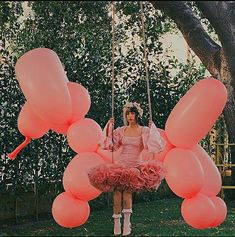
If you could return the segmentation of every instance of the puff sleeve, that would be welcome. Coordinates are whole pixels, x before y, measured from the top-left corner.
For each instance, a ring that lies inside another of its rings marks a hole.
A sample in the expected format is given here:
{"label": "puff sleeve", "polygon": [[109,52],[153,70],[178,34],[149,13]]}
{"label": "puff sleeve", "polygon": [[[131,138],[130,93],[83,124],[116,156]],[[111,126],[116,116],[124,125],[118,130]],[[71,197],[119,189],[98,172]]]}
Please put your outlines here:
{"label": "puff sleeve", "polygon": [[165,149],[166,143],[165,139],[161,136],[157,128],[153,122],[151,128],[145,126],[144,128],[143,135],[142,134],[144,149],[148,149],[148,152],[153,153],[159,153]]}
{"label": "puff sleeve", "polygon": [[116,128],[113,132],[113,142],[112,139],[112,125],[109,123],[107,123],[102,133],[102,137],[99,143],[101,149],[112,151],[112,148],[114,152],[115,151],[119,149],[121,145],[122,138],[121,131],[122,131],[121,127]]}

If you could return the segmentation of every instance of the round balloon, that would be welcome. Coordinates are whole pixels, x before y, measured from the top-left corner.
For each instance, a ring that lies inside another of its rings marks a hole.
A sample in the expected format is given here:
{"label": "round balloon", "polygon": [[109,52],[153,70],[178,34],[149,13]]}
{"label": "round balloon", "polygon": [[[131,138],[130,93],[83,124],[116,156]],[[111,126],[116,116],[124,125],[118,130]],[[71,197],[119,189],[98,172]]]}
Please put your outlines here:
{"label": "round balloon", "polygon": [[202,229],[210,227],[212,222],[214,221],[216,217],[216,213],[214,204],[211,200],[210,198],[203,194],[199,193],[190,199],[184,199],[181,206],[181,213],[186,223],[193,227],[194,228],[198,229]]}
{"label": "round balloon", "polygon": [[93,199],[97,197],[101,194],[101,191],[97,189],[91,184],[89,180],[88,173],[89,169],[101,164],[104,164],[104,160],[97,154],[93,152],[86,152],[75,156],[70,162],[69,164],[65,170],[63,177],[63,186],[66,192],[70,192],[72,194],[77,198],[88,201]]}
{"label": "round balloon", "polygon": [[208,196],[216,196],[220,191],[222,187],[222,182],[221,175],[219,171],[214,162],[207,153],[200,145],[195,145],[197,146],[193,147],[192,151],[196,156],[201,164],[203,168],[205,177],[205,181],[204,185],[201,190],[200,193],[202,193]]}
{"label": "round balloon", "polygon": [[67,138],[69,146],[76,152],[78,153],[85,152],[93,152],[97,150],[98,146],[98,144],[102,136],[102,130],[100,126],[93,120],[88,118],[84,118],[72,124],[69,128],[67,134]]}
{"label": "round balloon", "polygon": [[210,198],[214,204],[215,206],[216,216],[215,214],[216,218],[215,219],[210,226],[212,227],[216,227],[223,223],[226,218],[227,214],[227,208],[226,204],[220,197],[214,196],[215,197],[210,197]]}
{"label": "round balloon", "polygon": [[30,106],[28,102],[26,102],[23,106],[19,114],[18,119],[18,128],[21,134],[27,137],[34,139],[40,138],[41,137],[48,132],[49,128],[49,125],[43,120],[34,113]]}
{"label": "round balloon", "polygon": [[81,200],[75,198],[67,192],[62,192],[64,193],[59,194],[54,201],[52,207],[52,214],[54,219],[60,226],[68,228],[78,227],[82,225],[86,222],[89,217],[90,213],[90,209],[89,205],[87,201]]}
{"label": "round balloon", "polygon": [[165,173],[165,178],[167,183],[172,191],[177,195],[184,198],[190,198],[197,194],[202,188],[204,186],[205,180],[203,168],[197,158],[192,151],[188,149],[178,148],[174,148],[168,152],[163,162],[166,174]]}
{"label": "round balloon", "polygon": [[71,98],[72,102],[72,118],[71,123],[73,123],[78,120],[82,118],[86,115],[90,108],[91,104],[90,96],[87,89],[78,83],[73,82],[69,82],[67,83]]}
{"label": "round balloon", "polygon": [[191,148],[197,144],[201,139],[205,137],[212,127],[222,112],[226,103],[227,99],[227,91],[223,83],[218,80],[211,78],[207,78],[199,81],[193,86],[188,91],[179,101],[173,109],[170,114],[166,122],[165,130],[168,138],[172,144],[178,147],[187,148]]}

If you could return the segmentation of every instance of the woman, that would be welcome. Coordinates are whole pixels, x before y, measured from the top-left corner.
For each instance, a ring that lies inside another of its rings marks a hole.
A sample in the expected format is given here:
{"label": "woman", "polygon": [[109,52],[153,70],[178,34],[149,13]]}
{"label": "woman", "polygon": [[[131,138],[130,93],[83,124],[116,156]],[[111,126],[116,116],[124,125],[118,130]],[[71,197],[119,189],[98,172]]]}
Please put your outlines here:
{"label": "woman", "polygon": [[[101,148],[111,151],[115,151],[122,147],[121,155],[111,164],[106,164],[93,168],[88,174],[91,182],[94,186],[104,192],[114,191],[113,203],[114,235],[118,235],[121,234],[121,224],[120,220],[121,216],[121,211],[124,215],[123,236],[131,234],[131,227],[130,218],[132,211],[132,193],[134,192],[149,191],[156,190],[159,186],[164,176],[161,164],[154,160],[150,161],[144,161],[141,155],[143,150],[144,149],[151,153],[161,152],[165,147],[165,140],[160,135],[155,125],[150,120],[149,127],[143,126],[142,127],[141,118],[143,111],[138,103],[128,102],[123,109],[124,126],[119,127],[112,132],[112,128],[114,125],[114,118],[111,118],[105,127],[102,141],[100,143]],[[122,195],[123,197],[123,210],[122,207]]]}

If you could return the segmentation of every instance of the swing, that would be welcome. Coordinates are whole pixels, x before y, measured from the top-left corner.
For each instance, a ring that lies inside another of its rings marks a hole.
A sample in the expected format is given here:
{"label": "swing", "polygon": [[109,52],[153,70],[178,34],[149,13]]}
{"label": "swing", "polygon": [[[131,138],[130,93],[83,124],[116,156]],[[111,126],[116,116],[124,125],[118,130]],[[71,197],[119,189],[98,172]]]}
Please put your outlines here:
{"label": "swing", "polygon": [[[149,120],[152,121],[152,115],[151,102],[150,93],[149,78],[148,69],[147,54],[147,50],[145,37],[144,16],[143,3],[140,1],[141,16],[142,34],[144,49],[144,58],[145,68],[146,78],[147,90],[148,100],[149,116]],[[115,57],[114,58],[115,50],[115,5],[112,1],[112,65],[111,69],[112,73],[112,82],[111,111],[111,117],[114,117],[114,89],[115,75],[114,71]],[[117,159],[122,151],[122,147],[117,151],[112,150],[111,152],[98,148],[97,153],[106,158],[106,161],[113,163],[114,163],[114,159]],[[112,143],[114,143],[113,140],[113,132],[114,128],[112,126]],[[151,155],[154,156],[154,154]]]}
{"label": "swing", "polygon": [[[164,173],[162,165],[158,160],[141,161],[141,146],[148,148],[154,159],[154,153],[151,152],[151,148],[155,152],[161,152],[165,147],[165,142],[153,124],[150,128],[143,126],[141,136],[139,137],[135,137],[136,140],[129,141],[127,137],[125,139],[124,132],[125,126],[120,127],[115,130],[113,124],[112,125],[111,130],[109,122],[104,129],[105,136],[101,143],[104,149],[109,149],[111,144],[111,153],[112,155],[111,164],[103,164],[93,168],[88,171],[88,174],[91,184],[98,189],[104,192],[109,192],[115,190],[136,192],[157,190],[160,185],[161,181],[164,177]],[[112,2],[112,11],[113,15],[112,26],[113,31],[112,32],[112,117],[114,117],[114,55],[115,33],[115,19],[114,21],[115,14],[114,5]],[[144,42],[144,55],[146,74],[148,101],[150,116],[150,120],[152,120],[152,115],[149,84],[147,58],[146,46]],[[123,143],[117,148],[125,147],[125,152],[121,153],[121,156],[114,163],[114,147],[118,140],[118,144]],[[145,38],[142,1],[140,2],[141,10],[143,34],[143,39],[145,43]],[[152,134],[154,130],[155,134]],[[110,129],[111,131],[111,137],[110,134]]]}

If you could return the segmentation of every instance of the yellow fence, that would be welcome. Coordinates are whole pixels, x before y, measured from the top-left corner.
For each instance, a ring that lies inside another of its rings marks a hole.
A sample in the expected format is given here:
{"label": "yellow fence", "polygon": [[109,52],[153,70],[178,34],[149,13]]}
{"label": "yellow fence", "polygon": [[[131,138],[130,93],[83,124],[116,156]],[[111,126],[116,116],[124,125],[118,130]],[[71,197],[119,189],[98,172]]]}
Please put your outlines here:
{"label": "yellow fence", "polygon": [[[214,161],[219,170],[222,177],[223,178],[227,177],[232,175],[232,171],[231,168],[234,167],[235,167],[235,164],[232,164],[230,161],[231,151],[229,149],[232,147],[230,146],[235,146],[235,143],[217,143],[219,144],[215,144],[216,149],[215,150],[215,156]],[[235,186],[223,185],[220,193],[220,195],[223,199],[225,195],[224,192],[225,189],[235,189]]]}

